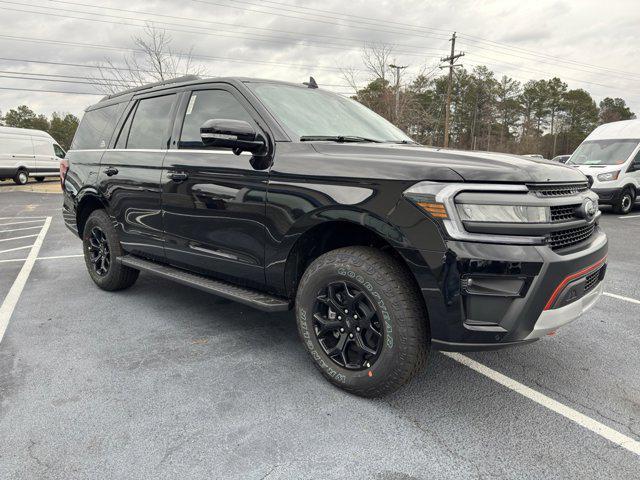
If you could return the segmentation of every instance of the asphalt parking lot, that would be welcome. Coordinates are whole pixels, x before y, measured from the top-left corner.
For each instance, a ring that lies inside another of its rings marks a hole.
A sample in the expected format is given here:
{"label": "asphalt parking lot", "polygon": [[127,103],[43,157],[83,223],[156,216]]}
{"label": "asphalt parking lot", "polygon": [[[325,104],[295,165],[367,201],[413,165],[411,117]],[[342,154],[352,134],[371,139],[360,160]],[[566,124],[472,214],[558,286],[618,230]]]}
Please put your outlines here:
{"label": "asphalt parking lot", "polygon": [[[149,478],[302,479],[567,478],[640,478],[640,207],[625,218],[606,212],[601,222],[611,239],[605,294],[593,310],[552,337],[514,349],[452,357],[433,351],[427,371],[400,392],[381,400],[367,400],[348,395],[325,382],[308,359],[298,339],[293,314],[267,314],[143,274],[127,292],[107,293],[94,286],[85,270],[80,243],[62,224],[59,195],[0,190],[0,321],[15,302],[0,348],[0,479],[128,479]],[[485,375],[459,362],[469,358],[488,368]],[[25,279],[24,264],[36,254],[37,258]],[[496,372],[517,383],[505,386]],[[25,285],[16,299],[16,284]]]}

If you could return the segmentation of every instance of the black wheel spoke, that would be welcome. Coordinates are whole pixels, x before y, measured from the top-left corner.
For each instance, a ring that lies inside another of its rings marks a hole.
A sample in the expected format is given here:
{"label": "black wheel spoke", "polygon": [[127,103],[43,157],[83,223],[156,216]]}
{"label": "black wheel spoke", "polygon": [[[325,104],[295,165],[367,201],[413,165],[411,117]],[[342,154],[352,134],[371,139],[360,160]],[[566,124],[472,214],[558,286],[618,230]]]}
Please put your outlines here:
{"label": "black wheel spoke", "polygon": [[338,331],[342,325],[342,322],[335,320],[329,320],[322,317],[319,313],[315,313],[314,317],[319,327],[316,334],[319,336],[322,336],[329,332]]}
{"label": "black wheel spoke", "polygon": [[383,344],[383,334],[374,304],[360,286],[347,281],[337,281],[329,284],[318,294],[313,319],[316,336],[326,355],[337,364],[347,369],[354,370],[359,370],[371,367],[379,355]]}
{"label": "black wheel spoke", "polygon": [[89,256],[89,261],[93,266],[95,273],[101,276],[106,275],[109,271],[111,262],[110,251],[107,237],[101,229],[96,226],[91,229],[88,241],[87,249]]}

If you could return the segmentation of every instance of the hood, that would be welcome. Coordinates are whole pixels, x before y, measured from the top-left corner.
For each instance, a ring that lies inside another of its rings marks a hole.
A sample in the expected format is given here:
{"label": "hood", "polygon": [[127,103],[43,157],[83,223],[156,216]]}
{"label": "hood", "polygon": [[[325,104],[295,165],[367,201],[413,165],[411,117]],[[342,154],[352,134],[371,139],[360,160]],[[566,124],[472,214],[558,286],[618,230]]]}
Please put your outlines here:
{"label": "hood", "polygon": [[501,182],[524,183],[565,182],[584,182],[587,178],[578,170],[553,161],[513,155],[487,152],[450,150],[419,146],[395,144],[314,142],[314,148],[322,154],[347,158],[369,159],[373,161],[380,161],[406,163],[414,167],[423,165],[425,173],[438,168],[445,167],[455,172],[467,182]]}

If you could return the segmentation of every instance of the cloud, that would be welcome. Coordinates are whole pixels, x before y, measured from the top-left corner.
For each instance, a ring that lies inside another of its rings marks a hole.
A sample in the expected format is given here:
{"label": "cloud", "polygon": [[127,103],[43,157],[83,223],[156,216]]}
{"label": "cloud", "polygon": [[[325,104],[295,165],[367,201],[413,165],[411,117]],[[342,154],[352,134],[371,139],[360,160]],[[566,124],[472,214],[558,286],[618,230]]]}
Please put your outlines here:
{"label": "cloud", "polygon": [[[133,44],[131,38],[141,33],[145,21],[162,22],[172,37],[174,50],[185,52],[191,49],[211,76],[249,76],[301,82],[313,75],[321,85],[337,85],[328,88],[335,91],[349,91],[337,67],[347,66],[362,70],[360,50],[365,41],[393,43],[398,62],[409,65],[408,73],[416,75],[424,65],[432,65],[449,52],[448,38],[455,29],[459,34],[458,48],[466,52],[463,63],[470,68],[477,64],[486,64],[500,76],[505,74],[521,80],[559,76],[573,88],[586,88],[597,101],[606,96],[623,97],[636,112],[640,112],[640,49],[634,47],[640,44],[640,4],[633,0],[610,2],[583,0],[579,3],[553,0],[524,3],[510,0],[463,0],[446,2],[441,0],[354,1],[320,0],[237,1],[233,0],[154,0],[142,2],[107,0],[91,4],[86,0],[39,2],[35,0],[0,1],[3,29],[0,33],[0,57],[15,60],[0,60],[0,70],[19,74],[0,73],[0,87],[87,92],[96,91],[90,84],[49,82],[35,76],[29,80],[6,78],[30,73],[56,75],[68,81],[85,81],[61,76],[89,77],[94,70],[89,68],[17,61],[32,60],[94,65],[108,56],[117,63]],[[40,113],[67,111],[78,114],[101,96],[0,90],[0,112],[24,103]],[[82,46],[57,43],[39,43],[37,39],[86,44]],[[360,82],[367,82],[366,74],[360,73]]]}

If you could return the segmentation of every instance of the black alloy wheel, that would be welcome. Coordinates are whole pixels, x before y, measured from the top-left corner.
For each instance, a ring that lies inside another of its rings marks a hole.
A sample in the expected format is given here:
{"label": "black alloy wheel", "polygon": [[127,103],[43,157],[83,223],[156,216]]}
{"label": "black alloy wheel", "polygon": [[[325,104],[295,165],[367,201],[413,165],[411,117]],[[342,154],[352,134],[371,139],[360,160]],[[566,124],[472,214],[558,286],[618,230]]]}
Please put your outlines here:
{"label": "black alloy wheel", "polygon": [[95,225],[90,231],[88,248],[90,261],[96,274],[100,276],[104,276],[108,274],[111,263],[111,256],[108,241],[106,236],[102,229]]}
{"label": "black alloy wheel", "polygon": [[382,349],[383,341],[383,328],[373,303],[363,291],[350,282],[344,281],[331,282],[319,292],[314,308],[313,323],[316,337],[325,354],[338,365],[349,370],[361,370],[369,368],[374,364]]}

